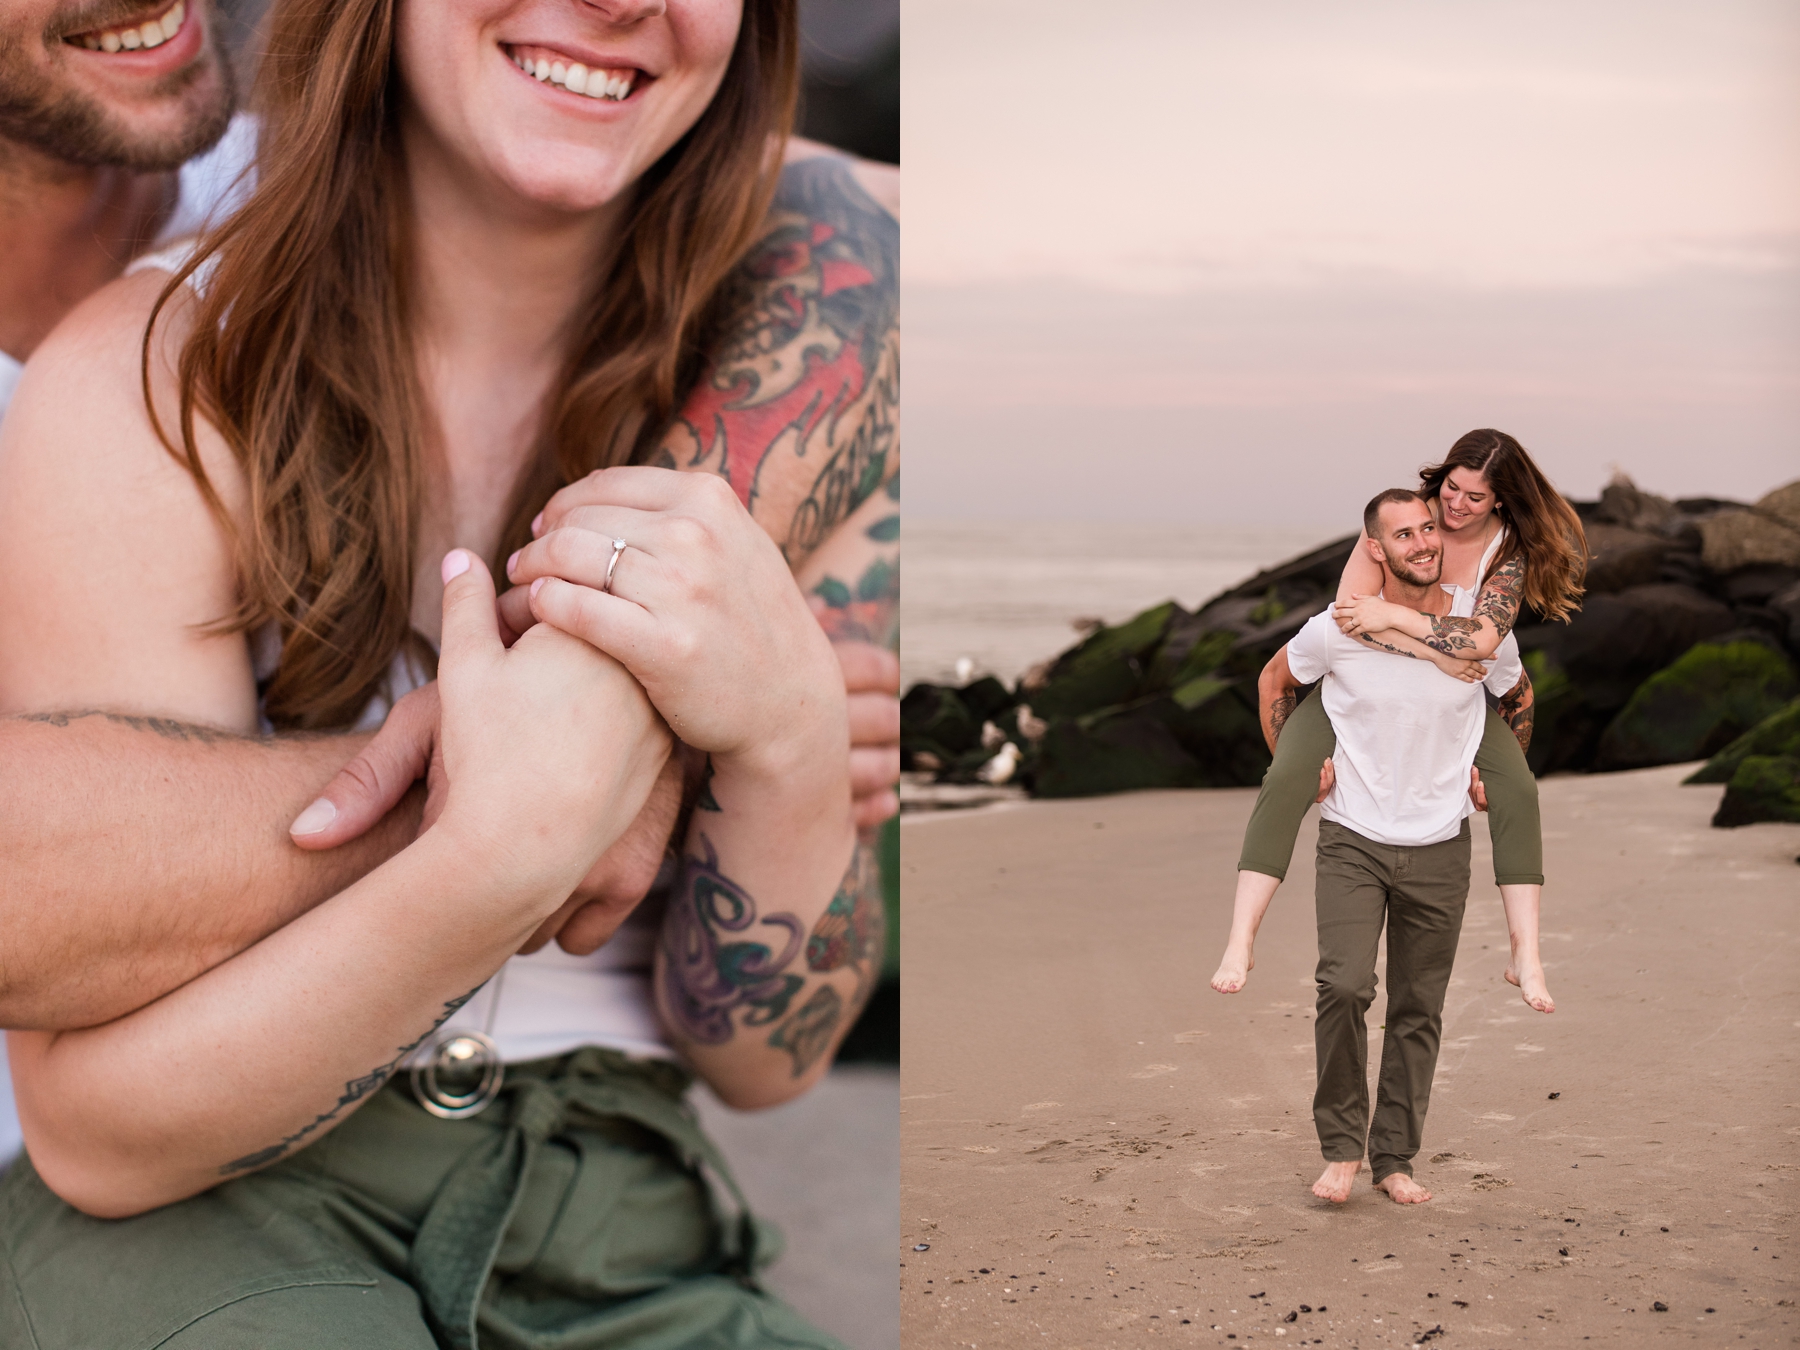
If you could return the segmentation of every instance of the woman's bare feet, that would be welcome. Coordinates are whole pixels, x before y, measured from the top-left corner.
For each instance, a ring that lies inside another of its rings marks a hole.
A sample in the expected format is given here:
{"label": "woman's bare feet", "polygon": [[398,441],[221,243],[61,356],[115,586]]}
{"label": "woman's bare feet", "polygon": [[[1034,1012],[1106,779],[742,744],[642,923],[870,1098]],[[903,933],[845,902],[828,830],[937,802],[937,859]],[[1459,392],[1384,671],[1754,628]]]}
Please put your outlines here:
{"label": "woman's bare feet", "polygon": [[1554,1001],[1548,992],[1541,964],[1534,962],[1524,962],[1515,957],[1508,965],[1504,972],[1504,977],[1508,982],[1521,989],[1523,1000],[1535,1010],[1544,1013],[1552,1013],[1555,1009]]}
{"label": "woman's bare feet", "polygon": [[1377,1189],[1385,1191],[1396,1204],[1413,1204],[1427,1202],[1432,1198],[1431,1193],[1418,1184],[1413,1178],[1403,1173],[1396,1172],[1390,1174],[1375,1184]]}
{"label": "woman's bare feet", "polygon": [[1342,1204],[1349,1198],[1354,1180],[1364,1165],[1361,1160],[1349,1162],[1329,1162],[1320,1177],[1311,1187],[1313,1195],[1337,1204]]}
{"label": "woman's bare feet", "polygon": [[1246,983],[1248,971],[1255,967],[1251,949],[1228,945],[1217,971],[1210,981],[1211,987],[1218,992],[1228,994],[1240,991]]}

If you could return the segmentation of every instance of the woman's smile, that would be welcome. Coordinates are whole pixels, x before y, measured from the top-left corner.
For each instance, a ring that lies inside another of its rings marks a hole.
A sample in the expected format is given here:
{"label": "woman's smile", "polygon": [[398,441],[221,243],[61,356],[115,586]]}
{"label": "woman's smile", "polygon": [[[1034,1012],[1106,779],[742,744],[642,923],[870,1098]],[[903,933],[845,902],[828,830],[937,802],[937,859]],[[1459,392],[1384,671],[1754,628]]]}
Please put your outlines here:
{"label": "woman's smile", "polygon": [[654,77],[635,66],[622,61],[593,56],[586,59],[563,49],[533,44],[501,44],[501,49],[516,68],[536,81],[554,86],[588,99],[621,102],[629,99],[634,90],[648,84]]}

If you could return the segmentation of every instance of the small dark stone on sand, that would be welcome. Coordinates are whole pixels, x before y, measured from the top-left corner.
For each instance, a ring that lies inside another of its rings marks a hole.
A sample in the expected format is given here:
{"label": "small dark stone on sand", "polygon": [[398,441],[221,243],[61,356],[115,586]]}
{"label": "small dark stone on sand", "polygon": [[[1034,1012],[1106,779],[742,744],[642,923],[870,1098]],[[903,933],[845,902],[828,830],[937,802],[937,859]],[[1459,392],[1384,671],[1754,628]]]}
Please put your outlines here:
{"label": "small dark stone on sand", "polygon": [[1667,1226],[1662,1226],[1659,1231],[1666,1233],[1670,1231]]}
{"label": "small dark stone on sand", "polygon": [[1266,1297],[1266,1291],[1253,1294],[1250,1297],[1254,1299],[1260,1299]]}
{"label": "small dark stone on sand", "polygon": [[1653,1310],[1659,1312],[1665,1312],[1669,1311],[1668,1306],[1664,1303],[1660,1301],[1655,1301],[1652,1305]]}
{"label": "small dark stone on sand", "polygon": [[1391,1253],[1384,1255],[1383,1259],[1395,1259],[1395,1254]]}
{"label": "small dark stone on sand", "polygon": [[1569,1249],[1566,1247],[1561,1247],[1559,1250],[1559,1255],[1566,1256],[1570,1255]]}
{"label": "small dark stone on sand", "polygon": [[916,1252],[923,1252],[929,1250],[929,1243],[920,1243],[914,1245],[913,1250]]}
{"label": "small dark stone on sand", "polygon": [[1297,1321],[1298,1315],[1298,1311],[1291,1311],[1283,1320],[1286,1322],[1291,1324]]}
{"label": "small dark stone on sand", "polygon": [[1710,1314],[1715,1312],[1715,1308],[1709,1307],[1703,1311]]}
{"label": "small dark stone on sand", "polygon": [[1548,1100],[1556,1100],[1560,1098],[1561,1092],[1552,1092],[1548,1094]]}
{"label": "small dark stone on sand", "polygon": [[1303,1313],[1310,1313],[1314,1310],[1309,1306],[1303,1304],[1299,1306],[1299,1311]]}
{"label": "small dark stone on sand", "polygon": [[990,1268],[980,1268],[979,1273],[985,1274],[988,1273],[992,1273]]}
{"label": "small dark stone on sand", "polygon": [[1324,1313],[1328,1310],[1325,1305],[1320,1305],[1318,1309],[1319,1313]]}

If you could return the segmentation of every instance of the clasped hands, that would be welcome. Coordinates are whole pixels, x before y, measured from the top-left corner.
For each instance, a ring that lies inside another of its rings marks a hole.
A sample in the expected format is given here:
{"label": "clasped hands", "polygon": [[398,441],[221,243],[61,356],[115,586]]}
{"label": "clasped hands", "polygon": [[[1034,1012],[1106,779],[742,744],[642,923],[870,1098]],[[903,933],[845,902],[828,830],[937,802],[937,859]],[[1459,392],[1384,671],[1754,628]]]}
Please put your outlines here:
{"label": "clasped hands", "polygon": [[[587,954],[607,941],[648,891],[658,874],[686,794],[696,792],[707,755],[764,757],[779,772],[783,734],[806,719],[793,716],[795,707],[818,702],[823,633],[774,546],[722,479],[636,467],[597,472],[558,493],[533,525],[534,541],[507,561],[513,585],[494,605],[497,639],[508,649],[539,622],[586,641],[624,664],[682,743],[664,763],[636,816],[521,949],[533,952],[553,938],[571,953]],[[450,794],[440,680],[399,699],[380,730],[295,823],[294,842],[304,849],[329,849],[359,836],[392,809],[420,778],[426,790],[420,833],[440,819]],[[850,788],[857,827],[871,831],[898,808],[898,662],[891,652],[869,643],[830,643],[848,707]],[[614,569],[611,594],[602,590],[616,537],[629,541]]]}
{"label": "clasped hands", "polygon": [[[1315,804],[1323,803],[1335,786],[1335,769],[1333,760],[1328,757],[1323,762],[1321,767],[1318,790],[1315,798]],[[1469,795],[1472,803],[1478,812],[1485,812],[1489,809],[1486,794],[1477,768],[1471,767]]]}
{"label": "clasped hands", "polygon": [[[1415,612],[1377,595],[1358,595],[1333,605],[1333,618],[1345,636],[1356,637],[1388,631],[1404,632],[1400,621]],[[1480,683],[1488,673],[1484,663],[1433,651],[1428,658],[1443,672],[1467,683]]]}

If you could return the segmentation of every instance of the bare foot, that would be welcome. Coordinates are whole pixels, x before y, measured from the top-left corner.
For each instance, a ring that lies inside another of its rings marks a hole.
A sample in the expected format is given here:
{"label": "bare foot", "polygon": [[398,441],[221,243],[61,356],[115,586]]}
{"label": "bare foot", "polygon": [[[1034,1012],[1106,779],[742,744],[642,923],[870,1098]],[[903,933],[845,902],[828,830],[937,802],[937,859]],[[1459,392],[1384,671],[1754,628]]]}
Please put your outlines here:
{"label": "bare foot", "polygon": [[1363,1166],[1362,1160],[1348,1162],[1329,1162],[1324,1171],[1311,1188],[1314,1195],[1337,1204],[1346,1202],[1351,1192],[1353,1181]]}
{"label": "bare foot", "polygon": [[[1515,958],[1504,971],[1506,981],[1521,989],[1523,1000],[1535,1010],[1544,1013],[1552,1013],[1555,1009],[1554,1001],[1548,991],[1541,965],[1536,963],[1526,964]],[[1516,968],[1523,973],[1514,973]]]}
{"label": "bare foot", "polygon": [[1211,987],[1218,992],[1228,994],[1240,991],[1246,983],[1248,971],[1255,967],[1252,951],[1228,946],[1217,971],[1210,981]]}
{"label": "bare foot", "polygon": [[1426,1202],[1432,1199],[1431,1193],[1416,1183],[1414,1179],[1406,1174],[1395,1172],[1375,1184],[1377,1189],[1385,1191],[1396,1204],[1413,1204]]}

